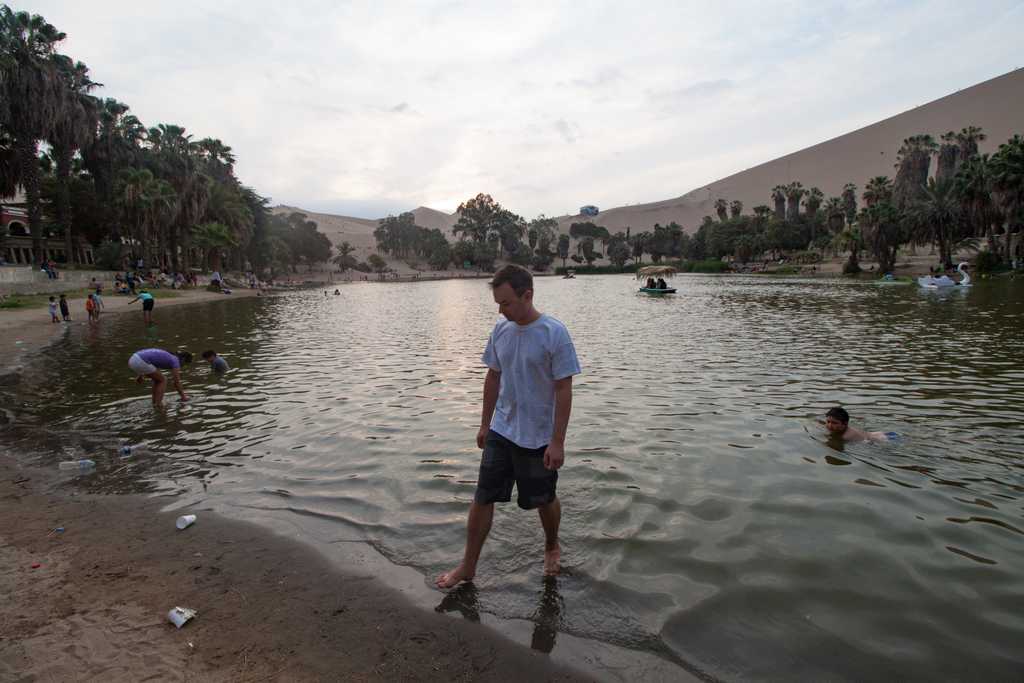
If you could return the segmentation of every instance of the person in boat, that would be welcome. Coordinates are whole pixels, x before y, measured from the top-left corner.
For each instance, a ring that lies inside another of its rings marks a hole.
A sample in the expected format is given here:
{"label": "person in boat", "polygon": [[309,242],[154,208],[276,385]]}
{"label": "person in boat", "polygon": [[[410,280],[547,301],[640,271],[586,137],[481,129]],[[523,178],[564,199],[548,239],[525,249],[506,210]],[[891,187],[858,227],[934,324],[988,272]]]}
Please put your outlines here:
{"label": "person in boat", "polygon": [[657,281],[657,288],[660,289],[668,289],[667,283],[664,279],[659,277]]}
{"label": "person in boat", "polygon": [[830,436],[842,439],[844,441],[869,441],[884,442],[889,441],[889,435],[883,432],[869,432],[849,426],[850,417],[848,412],[843,407],[834,407],[827,411],[824,422]]}
{"label": "person in boat", "polygon": [[654,278],[650,276],[647,280],[646,286],[645,288],[649,289],[653,289],[657,288],[657,286]]}

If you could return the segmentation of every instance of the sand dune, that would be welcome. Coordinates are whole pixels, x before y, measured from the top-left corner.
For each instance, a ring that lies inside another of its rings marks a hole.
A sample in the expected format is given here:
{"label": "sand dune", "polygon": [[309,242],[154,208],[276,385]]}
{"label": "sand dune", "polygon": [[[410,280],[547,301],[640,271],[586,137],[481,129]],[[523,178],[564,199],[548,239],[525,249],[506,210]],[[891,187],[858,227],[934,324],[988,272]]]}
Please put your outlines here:
{"label": "sand dune", "polygon": [[[714,201],[719,198],[742,201],[747,213],[757,204],[771,205],[770,192],[775,185],[798,181],[808,188],[816,185],[828,196],[840,194],[844,183],[853,182],[861,192],[867,180],[876,175],[894,176],[897,152],[904,138],[925,132],[936,136],[971,125],[980,126],[989,137],[981,145],[981,152],[991,152],[1015,133],[1024,133],[1024,121],[1019,114],[1024,108],[1024,69],[1019,69],[855,131],[751,168],[695,189],[680,197],[663,201],[607,209],[591,220],[615,232],[630,227],[635,231],[649,230],[655,223],[666,224],[674,220],[693,233],[705,215],[714,215]],[[336,244],[346,239],[368,255],[374,247],[372,233],[377,221],[306,212]],[[441,229],[449,235],[459,216],[424,207],[414,210],[419,226]],[[572,223],[585,219],[579,215],[558,217],[560,231],[567,232]]]}

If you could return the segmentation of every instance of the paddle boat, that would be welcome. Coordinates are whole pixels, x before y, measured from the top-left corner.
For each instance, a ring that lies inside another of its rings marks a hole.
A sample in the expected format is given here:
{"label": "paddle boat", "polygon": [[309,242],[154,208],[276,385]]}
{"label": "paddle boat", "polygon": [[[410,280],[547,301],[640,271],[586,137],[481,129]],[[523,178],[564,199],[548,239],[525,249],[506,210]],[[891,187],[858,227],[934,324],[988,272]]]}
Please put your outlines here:
{"label": "paddle boat", "polygon": [[636,278],[645,284],[639,288],[639,292],[645,294],[655,296],[660,296],[668,294],[675,294],[677,290],[666,285],[664,278],[671,277],[678,272],[674,267],[665,265],[653,265],[643,267],[637,270]]}
{"label": "paddle boat", "polygon": [[945,275],[938,277],[926,276],[918,277],[917,280],[920,287],[927,289],[941,289],[951,287],[971,287],[971,279],[969,275],[966,271],[967,263],[961,262],[957,267],[957,271],[962,275],[962,279],[958,282],[953,280]]}

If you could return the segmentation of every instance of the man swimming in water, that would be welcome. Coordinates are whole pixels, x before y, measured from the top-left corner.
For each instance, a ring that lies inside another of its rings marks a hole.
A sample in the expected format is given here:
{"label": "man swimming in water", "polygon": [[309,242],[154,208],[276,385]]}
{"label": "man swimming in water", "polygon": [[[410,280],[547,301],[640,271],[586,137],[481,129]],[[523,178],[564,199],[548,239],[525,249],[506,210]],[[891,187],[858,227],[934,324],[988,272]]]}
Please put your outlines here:
{"label": "man swimming in water", "polygon": [[846,441],[868,441],[885,442],[890,440],[885,432],[869,432],[849,426],[850,415],[843,407],[834,407],[827,411],[824,423],[830,435]]}

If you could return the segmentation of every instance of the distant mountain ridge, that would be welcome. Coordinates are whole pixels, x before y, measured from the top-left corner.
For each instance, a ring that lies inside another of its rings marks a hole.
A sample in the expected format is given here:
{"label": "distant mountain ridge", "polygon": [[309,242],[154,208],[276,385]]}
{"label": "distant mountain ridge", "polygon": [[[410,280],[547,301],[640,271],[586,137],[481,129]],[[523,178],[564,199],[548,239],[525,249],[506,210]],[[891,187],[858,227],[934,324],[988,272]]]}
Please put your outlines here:
{"label": "distant mountain ridge", "polygon": [[[704,215],[714,216],[714,202],[718,198],[743,201],[745,214],[759,204],[771,205],[770,194],[774,186],[800,180],[806,188],[819,187],[827,196],[840,194],[847,182],[857,184],[859,196],[869,178],[880,175],[894,176],[897,151],[905,138],[922,133],[936,136],[972,125],[980,126],[988,137],[980,146],[981,152],[992,152],[1014,134],[1024,134],[1024,69],[1018,69],[876,123],[720,179],[675,198],[656,202],[618,207],[602,211],[594,218],[577,214],[558,217],[559,229],[566,233],[572,223],[588,220],[605,227],[612,233],[631,227],[635,231],[650,230],[655,223],[665,225],[675,220],[689,233],[696,232]],[[354,236],[358,230],[368,230],[371,251],[377,221],[305,212],[314,220],[324,217],[337,227],[338,233]],[[426,207],[419,207],[412,211],[421,227],[441,229],[448,237],[459,216]],[[335,242],[330,230],[321,224],[321,229]]]}

